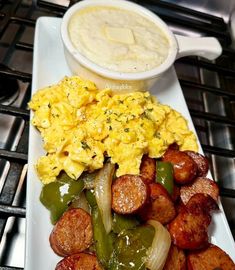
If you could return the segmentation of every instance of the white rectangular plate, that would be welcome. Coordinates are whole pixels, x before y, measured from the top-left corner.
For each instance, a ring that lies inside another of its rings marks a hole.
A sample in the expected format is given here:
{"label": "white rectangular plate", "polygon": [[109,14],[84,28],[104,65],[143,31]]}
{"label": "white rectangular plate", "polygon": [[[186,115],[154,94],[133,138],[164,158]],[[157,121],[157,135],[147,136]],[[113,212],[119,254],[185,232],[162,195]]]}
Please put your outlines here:
{"label": "white rectangular plate", "polygon": [[[61,258],[54,254],[49,244],[49,236],[52,229],[50,222],[49,213],[39,201],[39,197],[41,189],[41,184],[35,172],[34,165],[39,157],[44,154],[42,146],[42,141],[39,133],[35,128],[30,126],[29,147],[28,172],[27,185],[27,212],[26,247],[25,270],[54,270],[57,263]],[[32,94],[41,88],[56,83],[66,75],[71,75],[64,58],[62,42],[60,36],[60,28],[61,18],[42,17],[37,20],[34,45],[33,72]],[[169,105],[181,113],[188,121],[190,128],[195,131],[183,94],[173,67],[158,81],[156,86],[153,87],[152,94],[157,96],[160,102]],[[235,262],[235,244],[222,208],[220,204],[221,211],[213,215],[212,225],[211,223],[209,233],[212,242],[220,247],[228,253]]]}

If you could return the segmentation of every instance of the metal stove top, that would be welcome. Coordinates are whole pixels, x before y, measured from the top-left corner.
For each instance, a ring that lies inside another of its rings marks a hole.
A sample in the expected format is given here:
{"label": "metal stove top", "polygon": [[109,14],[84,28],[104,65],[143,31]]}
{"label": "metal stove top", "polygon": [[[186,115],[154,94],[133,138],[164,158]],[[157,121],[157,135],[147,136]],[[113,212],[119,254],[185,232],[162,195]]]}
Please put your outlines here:
{"label": "metal stove top", "polygon": [[[235,175],[234,171],[235,143],[235,51],[232,47],[233,30],[230,23],[230,16],[235,5],[235,1],[204,1],[166,1],[149,0],[145,1],[135,1],[155,12],[167,22],[175,33],[184,35],[197,36],[214,36],[219,39],[223,47],[223,54],[216,62],[211,62],[195,57],[189,57],[176,61],[175,66],[190,112],[204,151],[210,161],[211,169],[214,178],[219,184],[221,188],[221,198],[231,230],[235,237],[235,194]],[[36,19],[41,16],[51,16],[62,17],[68,6],[72,5],[76,1],[58,0],[43,1],[17,0],[0,0],[0,270],[23,269],[24,265],[25,217],[25,197],[27,165],[29,114],[27,103],[30,98],[32,71],[33,41]],[[179,6],[170,2],[177,2]]]}

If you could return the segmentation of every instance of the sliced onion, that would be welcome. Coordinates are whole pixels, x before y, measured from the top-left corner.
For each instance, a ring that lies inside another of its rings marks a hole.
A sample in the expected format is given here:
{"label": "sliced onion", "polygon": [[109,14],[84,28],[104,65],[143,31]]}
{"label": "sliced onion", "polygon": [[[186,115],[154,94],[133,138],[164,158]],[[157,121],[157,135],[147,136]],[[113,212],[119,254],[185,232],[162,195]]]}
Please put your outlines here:
{"label": "sliced onion", "polygon": [[112,224],[111,203],[111,188],[115,165],[108,162],[104,166],[98,173],[95,178],[95,186],[94,191],[95,189],[95,195],[98,207],[99,208],[104,227],[107,233],[111,232]]}
{"label": "sliced onion", "polygon": [[153,270],[162,270],[165,264],[166,260],[171,244],[171,238],[169,233],[167,229],[159,222],[155,220],[149,220],[147,223],[151,225],[155,228],[155,233],[152,245],[148,251],[148,256],[147,260],[145,264],[148,269]]}
{"label": "sliced onion", "polygon": [[72,201],[71,206],[70,204],[70,208],[81,208],[87,212],[88,213],[90,213],[90,208],[86,199],[84,192],[81,192],[79,196],[80,197],[78,197]]}

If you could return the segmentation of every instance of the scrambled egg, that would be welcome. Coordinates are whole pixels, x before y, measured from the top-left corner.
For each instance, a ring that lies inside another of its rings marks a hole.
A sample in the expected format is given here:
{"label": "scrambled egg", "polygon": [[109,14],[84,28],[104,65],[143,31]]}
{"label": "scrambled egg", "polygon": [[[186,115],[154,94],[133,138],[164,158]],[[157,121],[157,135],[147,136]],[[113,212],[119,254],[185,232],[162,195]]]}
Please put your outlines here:
{"label": "scrambled egg", "polygon": [[175,142],[179,145],[181,150],[198,150],[196,137],[188,128],[187,122],[182,115],[168,106],[161,104],[147,92],[136,92],[119,95],[113,95],[110,89],[98,90],[93,82],[83,80],[76,76],[66,77],[57,84],[37,91],[28,105],[35,112],[31,123],[41,132],[45,150],[47,154],[39,158],[36,165],[36,169],[40,179],[45,184],[56,180],[56,176],[63,170],[72,178],[76,179],[85,171],[93,171],[102,168],[105,156],[110,157],[112,163],[118,163],[117,176],[125,174],[138,174],[142,156],[147,153],[150,157],[157,158],[162,156],[169,145]]}

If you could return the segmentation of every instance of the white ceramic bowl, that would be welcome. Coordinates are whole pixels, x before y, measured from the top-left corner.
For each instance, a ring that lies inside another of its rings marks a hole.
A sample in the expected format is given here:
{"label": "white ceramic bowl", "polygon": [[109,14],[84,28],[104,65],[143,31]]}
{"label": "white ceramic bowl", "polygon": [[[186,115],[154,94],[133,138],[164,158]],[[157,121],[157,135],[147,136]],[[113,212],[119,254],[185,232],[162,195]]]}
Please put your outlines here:
{"label": "white ceramic bowl", "polygon": [[[61,35],[64,47],[65,58],[72,73],[95,82],[99,89],[107,88],[107,87],[112,89],[116,92],[127,92],[141,90],[149,90],[163,72],[165,72],[174,62],[179,57],[190,55],[198,55],[206,58],[212,60],[216,58],[220,55],[222,50],[218,40],[212,37],[198,38],[191,38],[174,35],[167,25],[156,15],[147,9],[134,3],[123,0],[84,0],[75,4],[67,10],[62,20],[61,29]],[[73,45],[70,39],[68,31],[68,25],[70,20],[74,13],[85,8],[94,6],[105,6],[116,7],[140,14],[155,23],[162,31],[168,40],[170,48],[168,55],[164,62],[158,66],[150,70],[142,72],[130,73],[113,71],[98,65],[93,62],[80,53]]]}

